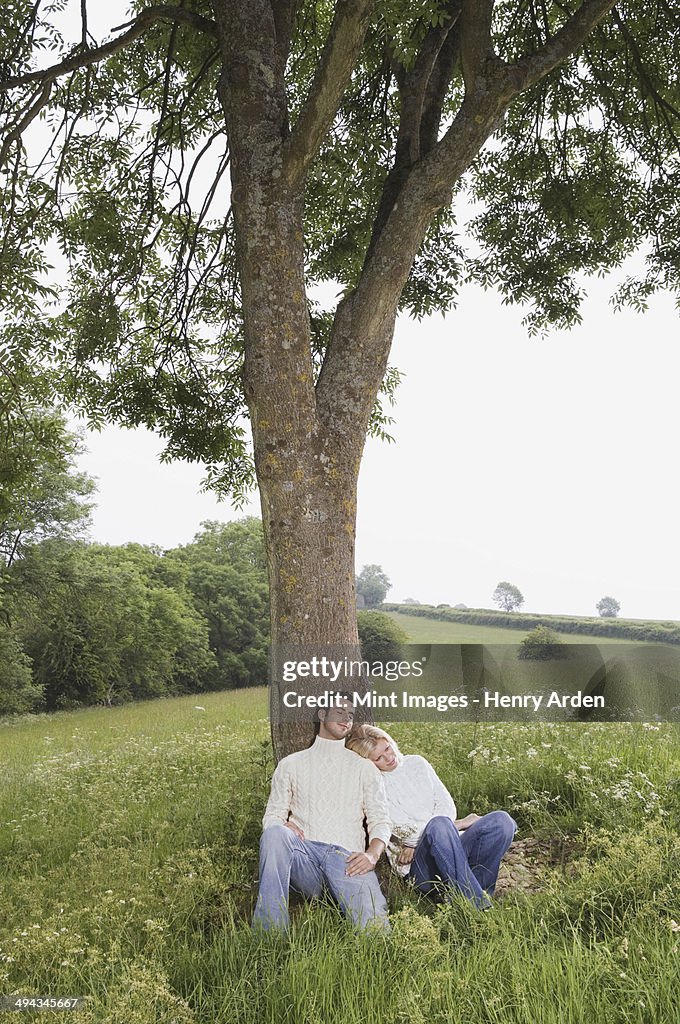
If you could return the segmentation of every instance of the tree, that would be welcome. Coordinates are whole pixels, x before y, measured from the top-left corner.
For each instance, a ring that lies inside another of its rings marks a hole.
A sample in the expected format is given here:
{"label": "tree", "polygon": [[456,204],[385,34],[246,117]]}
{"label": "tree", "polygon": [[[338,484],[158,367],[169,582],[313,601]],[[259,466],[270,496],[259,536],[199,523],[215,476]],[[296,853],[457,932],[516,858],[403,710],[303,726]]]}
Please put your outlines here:
{"label": "tree", "polygon": [[375,608],[382,604],[388,591],[391,587],[391,583],[381,566],[373,564],[364,566],[356,579],[356,593],[364,598],[365,607],[369,609]]}
{"label": "tree", "polygon": [[44,690],[33,682],[30,659],[23,653],[15,637],[1,620],[0,623],[0,715],[29,712],[40,703]]}
{"label": "tree", "polygon": [[155,565],[163,560],[149,549],[134,544],[121,548],[53,540],[32,546],[10,572],[10,585],[16,589],[21,610],[16,630],[32,663],[34,682],[44,690],[44,701],[49,710],[201,691],[205,689],[205,679],[214,669],[214,658],[208,647],[207,625],[186,595],[162,583]]}
{"label": "tree", "polygon": [[265,684],[268,677],[269,608],[264,540],[261,521],[252,517],[228,523],[206,522],[192,543],[166,553],[164,564],[176,562],[182,567],[184,580],[197,608],[208,622],[210,645],[216,659],[215,669],[206,685],[214,689]]}
{"label": "tree", "polygon": [[555,660],[566,656],[566,645],[564,640],[556,633],[547,626],[536,626],[521,642],[518,657],[523,660]]}
{"label": "tree", "polygon": [[[602,273],[643,245],[648,259],[643,279],[624,281],[616,300],[642,305],[655,287],[678,287],[678,53],[680,13],[674,4],[607,0],[530,3],[506,0],[197,0],[160,6],[133,0],[131,19],[100,43],[89,32],[86,0],[76,39],[64,39],[52,18],[55,5],[11,0],[2,6],[2,163],[6,168],[0,294],[9,310],[4,337],[12,367],[38,356],[56,363],[60,387],[94,416],[148,425],[167,438],[167,454],[205,460],[212,484],[239,494],[256,473],[261,496],[270,583],[272,639],[277,643],[357,645],[354,556],[357,477],[367,430],[386,431],[379,391],[395,387],[387,363],[398,309],[416,316],[453,306],[460,283],[469,278],[499,287],[508,300],[530,304],[529,327],[566,326],[579,319],[580,273]],[[47,265],[45,241],[52,240],[67,256],[70,282],[61,292]],[[332,280],[342,295],[335,310],[311,302],[308,285]],[[467,195],[477,204],[467,227],[473,243],[467,248],[455,218]],[[273,735],[277,757],[307,741],[301,730]],[[39,148],[30,135],[41,114],[53,136]],[[252,432],[252,463],[241,422],[245,402]]]}
{"label": "tree", "polygon": [[521,607],[524,602],[523,596],[520,590],[514,585],[506,581],[503,581],[498,584],[493,593],[493,601],[497,604],[504,610],[509,612],[517,610]]}
{"label": "tree", "polygon": [[408,637],[404,630],[387,614],[375,611],[359,611],[358,616],[358,625],[361,647],[362,658],[372,663],[403,660],[403,646],[408,643]]}
{"label": "tree", "polygon": [[62,415],[38,405],[25,395],[17,392],[8,378],[0,376],[0,558],[6,569],[20,556],[27,545],[51,537],[76,537],[88,522],[92,504],[86,500],[95,490],[95,482],[84,473],[76,471],[76,459],[82,448],[79,436],[68,429]]}
{"label": "tree", "polygon": [[596,603],[596,609],[600,617],[615,618],[617,617],[620,611],[620,604],[614,597],[606,596]]}

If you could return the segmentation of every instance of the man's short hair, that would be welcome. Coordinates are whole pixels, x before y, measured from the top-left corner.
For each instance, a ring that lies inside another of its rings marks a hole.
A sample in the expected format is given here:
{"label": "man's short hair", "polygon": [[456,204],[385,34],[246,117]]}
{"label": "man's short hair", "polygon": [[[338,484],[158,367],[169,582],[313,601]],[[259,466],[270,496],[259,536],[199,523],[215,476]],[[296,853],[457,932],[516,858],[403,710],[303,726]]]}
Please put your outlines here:
{"label": "man's short hair", "polygon": [[[350,703],[354,706],[355,696],[355,692],[341,691],[336,691],[336,697]],[[315,713],[313,720],[315,738],[320,729],[320,721],[319,713],[322,711],[328,711],[330,708],[318,708]]]}
{"label": "man's short hair", "polygon": [[356,694],[352,691],[353,692],[343,691],[337,691],[337,696],[352,703],[354,705],[355,698]]}

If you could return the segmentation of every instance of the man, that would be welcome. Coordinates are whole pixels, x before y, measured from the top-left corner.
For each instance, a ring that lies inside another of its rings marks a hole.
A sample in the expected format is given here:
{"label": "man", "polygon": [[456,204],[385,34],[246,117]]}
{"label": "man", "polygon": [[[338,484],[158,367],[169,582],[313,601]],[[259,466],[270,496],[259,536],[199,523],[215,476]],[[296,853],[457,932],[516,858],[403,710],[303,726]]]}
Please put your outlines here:
{"label": "man", "polygon": [[[387,906],[373,869],[391,834],[391,827],[380,772],[372,763],[346,749],[344,741],[353,723],[352,697],[343,697],[335,707],[319,711],[319,731],[312,746],[283,758],[276,768],[264,817],[260,851],[260,886],[252,925],[286,930],[289,924],[288,905],[290,887],[308,897],[320,897],[326,890],[358,929],[373,923],[388,931]],[[364,815],[368,825],[369,844],[366,850],[363,825]]]}

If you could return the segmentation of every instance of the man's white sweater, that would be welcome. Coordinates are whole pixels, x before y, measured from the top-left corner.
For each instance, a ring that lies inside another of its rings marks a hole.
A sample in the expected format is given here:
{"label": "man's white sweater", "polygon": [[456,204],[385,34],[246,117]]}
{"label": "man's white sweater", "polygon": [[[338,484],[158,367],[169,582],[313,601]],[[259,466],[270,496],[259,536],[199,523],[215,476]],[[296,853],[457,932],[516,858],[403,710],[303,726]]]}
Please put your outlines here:
{"label": "man's white sweater", "polygon": [[306,839],[340,846],[352,852],[363,852],[366,846],[363,822],[365,815],[370,841],[377,838],[387,843],[392,832],[381,774],[372,762],[347,749],[343,740],[329,740],[317,736],[312,747],[291,754],[280,761],[273,775],[271,791],[263,819],[263,828],[291,821],[301,829]]}

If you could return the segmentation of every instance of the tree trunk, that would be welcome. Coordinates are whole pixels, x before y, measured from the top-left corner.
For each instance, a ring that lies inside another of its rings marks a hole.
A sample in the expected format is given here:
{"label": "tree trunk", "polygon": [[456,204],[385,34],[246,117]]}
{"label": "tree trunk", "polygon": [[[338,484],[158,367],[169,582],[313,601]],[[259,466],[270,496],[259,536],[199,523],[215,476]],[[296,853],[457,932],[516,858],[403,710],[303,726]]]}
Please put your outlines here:
{"label": "tree trunk", "polygon": [[[276,759],[308,744],[313,736],[313,712],[296,724],[283,725],[279,720],[280,704],[276,668],[278,651],[304,648],[304,656],[322,652],[328,645],[341,646],[346,653],[358,654],[354,560],[357,478],[361,452],[360,436],[342,439],[323,428],[317,415],[311,363],[309,359],[308,316],[303,286],[286,287],[286,280],[298,276],[293,246],[282,241],[269,252],[262,252],[263,261],[254,277],[246,268],[242,280],[248,336],[257,323],[257,337],[246,337],[244,385],[250,412],[268,564],[271,611],[272,670],[270,711]],[[291,379],[310,382],[293,397],[288,383]]]}
{"label": "tree trunk", "polygon": [[[325,654],[358,656],[354,571],[356,480],[352,474],[338,468],[335,453],[323,459],[323,448],[320,444],[319,466],[305,465],[304,452],[292,474],[277,472],[267,462],[267,471],[259,475],[263,520],[268,557],[271,609],[272,667],[270,707],[274,747],[277,758],[307,745],[313,737],[315,715],[312,710],[296,716],[295,724],[281,721],[280,667],[284,659],[308,658]],[[321,680],[315,689],[326,689],[328,685]]]}
{"label": "tree trunk", "polygon": [[[231,151],[232,199],[244,325],[244,390],[249,409],[269,571],[272,646],[301,645],[311,648],[337,644],[345,653],[358,654],[354,557],[357,479],[367,423],[363,415],[339,429],[321,418],[317,407],[304,268],[303,185],[286,183],[282,174],[282,146],[288,132],[285,93],[274,27],[262,24],[269,6],[229,5],[221,32],[223,48],[228,52],[220,85],[220,97],[227,121]],[[275,758],[307,745],[313,736],[314,712],[295,724],[278,725],[278,688],[273,678],[270,705]]]}

